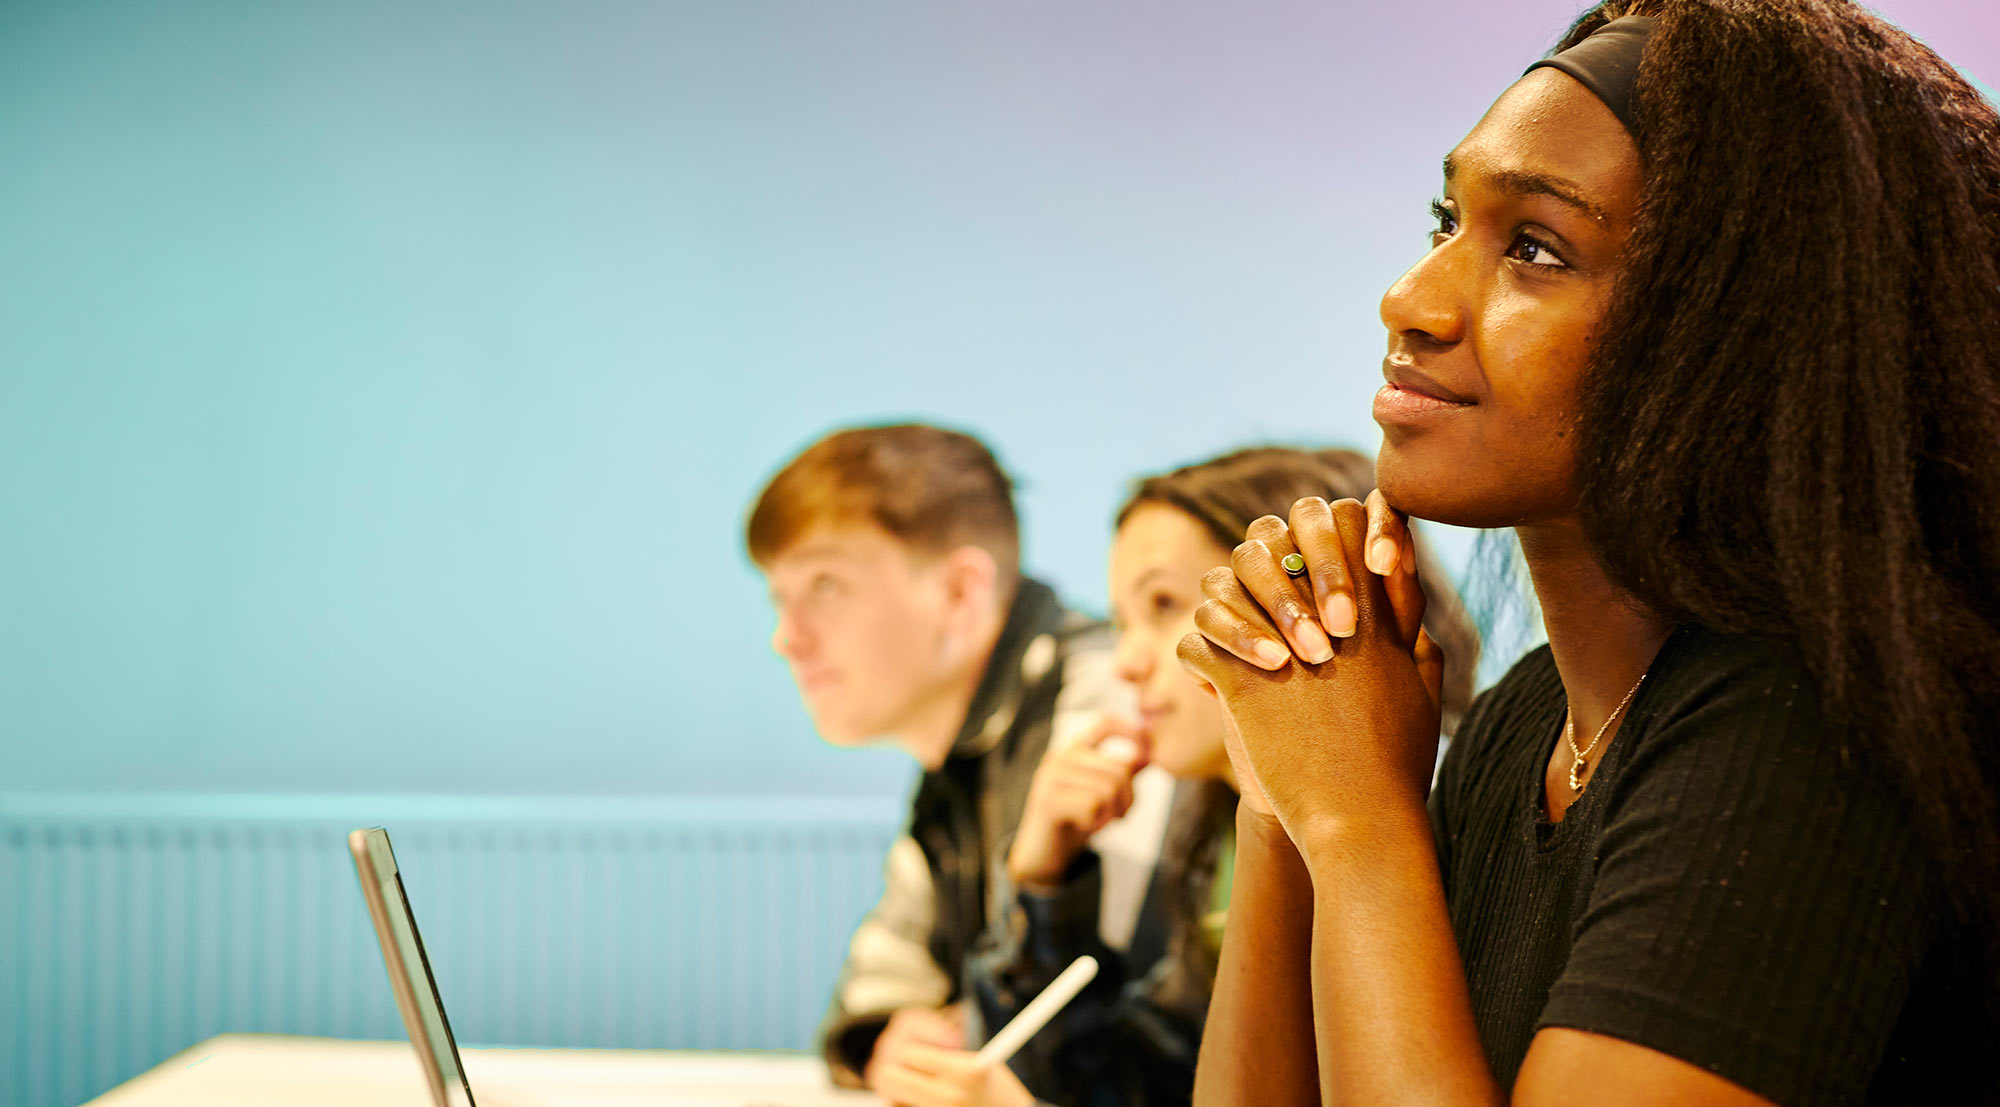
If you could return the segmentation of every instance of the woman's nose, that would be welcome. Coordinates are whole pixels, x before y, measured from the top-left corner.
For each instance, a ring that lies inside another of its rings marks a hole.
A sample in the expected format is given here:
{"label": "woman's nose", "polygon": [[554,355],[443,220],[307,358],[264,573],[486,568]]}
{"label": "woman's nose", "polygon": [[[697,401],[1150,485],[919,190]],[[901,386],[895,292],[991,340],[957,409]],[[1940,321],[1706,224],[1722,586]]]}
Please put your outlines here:
{"label": "woman's nose", "polygon": [[1150,661],[1151,651],[1146,648],[1145,635],[1128,629],[1120,635],[1114,657],[1114,668],[1120,679],[1135,685],[1142,685],[1150,674]]}
{"label": "woman's nose", "polygon": [[1431,346],[1449,346],[1464,338],[1466,266],[1471,259],[1470,243],[1456,236],[1437,245],[1393,283],[1382,297],[1379,315],[1393,337],[1404,341],[1417,340]]}

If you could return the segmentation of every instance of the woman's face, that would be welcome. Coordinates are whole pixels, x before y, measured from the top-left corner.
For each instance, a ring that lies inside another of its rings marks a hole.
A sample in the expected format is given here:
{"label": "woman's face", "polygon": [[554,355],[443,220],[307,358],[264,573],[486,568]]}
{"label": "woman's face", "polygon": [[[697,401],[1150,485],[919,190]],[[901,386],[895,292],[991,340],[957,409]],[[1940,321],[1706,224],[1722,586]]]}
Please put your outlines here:
{"label": "woman's face", "polygon": [[1527,525],[1573,515],[1574,420],[1593,327],[1604,312],[1641,191],[1640,161],[1636,145],[1609,108],[1572,77],[1546,67],[1531,72],[1504,94],[1446,160],[1444,191],[1430,250],[1384,294],[1380,313],[1389,333],[1384,386],[1373,409],[1385,436],[1378,462],[1378,481],[1388,501],[1414,516],[1475,528]]}
{"label": "woman's face", "polygon": [[1116,532],[1110,555],[1109,576],[1112,617],[1120,630],[1116,659],[1118,674],[1138,689],[1142,725],[1150,738],[1152,763],[1181,778],[1230,779],[1222,716],[1217,700],[1199,689],[1179,664],[1175,650],[1180,639],[1194,630],[1194,610],[1202,600],[1200,577],[1209,569],[1228,563],[1229,553],[1186,513],[1166,505],[1147,503],[1136,508]]}

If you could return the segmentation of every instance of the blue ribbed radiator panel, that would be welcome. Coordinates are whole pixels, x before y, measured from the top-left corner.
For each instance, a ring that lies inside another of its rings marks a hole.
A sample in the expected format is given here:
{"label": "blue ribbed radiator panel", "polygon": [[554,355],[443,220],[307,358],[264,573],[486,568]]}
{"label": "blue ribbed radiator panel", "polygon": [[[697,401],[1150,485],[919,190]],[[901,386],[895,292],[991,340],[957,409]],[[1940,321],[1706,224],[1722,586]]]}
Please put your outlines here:
{"label": "blue ribbed radiator panel", "polygon": [[392,797],[0,797],[0,1102],[18,1107],[72,1107],[201,1039],[229,1030],[395,1039],[403,1034],[344,840],[354,826],[387,825],[456,1033],[463,1043],[667,1048],[804,1048],[823,1009],[850,929],[880,890],[880,864],[900,814],[889,801],[572,800]]}

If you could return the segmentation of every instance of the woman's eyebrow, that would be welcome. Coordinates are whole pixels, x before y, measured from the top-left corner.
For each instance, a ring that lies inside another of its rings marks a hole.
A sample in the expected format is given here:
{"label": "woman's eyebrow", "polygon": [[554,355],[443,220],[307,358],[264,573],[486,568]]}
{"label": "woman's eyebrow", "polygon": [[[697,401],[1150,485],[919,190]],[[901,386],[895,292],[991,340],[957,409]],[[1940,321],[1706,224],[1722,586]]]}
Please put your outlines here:
{"label": "woman's eyebrow", "polygon": [[1166,566],[1154,566],[1139,576],[1134,583],[1131,590],[1135,593],[1141,591],[1157,578],[1167,577],[1169,572]]}
{"label": "woman's eyebrow", "polygon": [[[1585,198],[1580,187],[1573,182],[1551,175],[1521,170],[1502,169],[1485,172],[1481,174],[1491,186],[1518,195],[1545,195],[1571,207],[1601,224],[1610,224],[1609,215],[1602,207]],[[1447,182],[1452,180],[1459,167],[1452,154],[1443,157],[1443,175]]]}

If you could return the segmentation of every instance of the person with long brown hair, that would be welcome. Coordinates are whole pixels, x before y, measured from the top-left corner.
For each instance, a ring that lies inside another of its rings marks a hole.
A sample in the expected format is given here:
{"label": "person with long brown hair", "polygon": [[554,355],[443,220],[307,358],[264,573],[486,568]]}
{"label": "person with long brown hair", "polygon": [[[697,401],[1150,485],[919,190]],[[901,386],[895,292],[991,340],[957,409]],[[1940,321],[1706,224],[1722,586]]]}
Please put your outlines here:
{"label": "person with long brown hair", "polygon": [[[1239,737],[1231,749],[1241,787],[1235,891],[1196,1084],[1198,1104],[1996,1103],[1996,926],[2000,912],[2000,358],[2000,115],[1959,74],[1902,31],[1844,0],[1613,0],[1590,9],[1448,155],[1430,250],[1387,293],[1379,491],[1364,504],[1310,499],[1253,525],[1207,593],[1182,660],[1219,695]],[[1518,534],[1549,638],[1473,705],[1426,807],[1444,655],[1418,626],[1424,590],[1402,540],[1404,515]]]}
{"label": "person with long brown hair", "polygon": [[[1138,480],[1117,515],[1108,571],[1117,675],[1137,691],[1138,719],[1106,715],[1084,732],[1055,740],[1035,773],[1016,832],[1000,867],[1005,879],[994,921],[970,958],[967,987],[985,1032],[997,1031],[1079,955],[1092,954],[1103,966],[1092,986],[1014,1057],[1011,1068],[979,1070],[968,1053],[929,1049],[917,1057],[932,1079],[926,1094],[905,1100],[920,1107],[1014,1107],[1031,1103],[1169,1105],[1189,1102],[1202,1025],[1230,896],[1236,793],[1221,710],[1177,664],[1176,645],[1192,628],[1204,573],[1226,563],[1231,545],[1253,519],[1307,496],[1363,495],[1375,485],[1371,460],[1353,450],[1258,446]],[[1110,949],[1100,936],[1101,867],[1091,838],[1124,816],[1132,800],[1132,776],[1144,764],[1163,769],[1177,780],[1158,866],[1125,952]],[[1459,657],[1477,655],[1478,635],[1448,588],[1434,584],[1427,625]],[[1442,693],[1447,734],[1471,696],[1468,670]],[[1416,554],[1428,569],[1431,556],[1420,542]]]}

